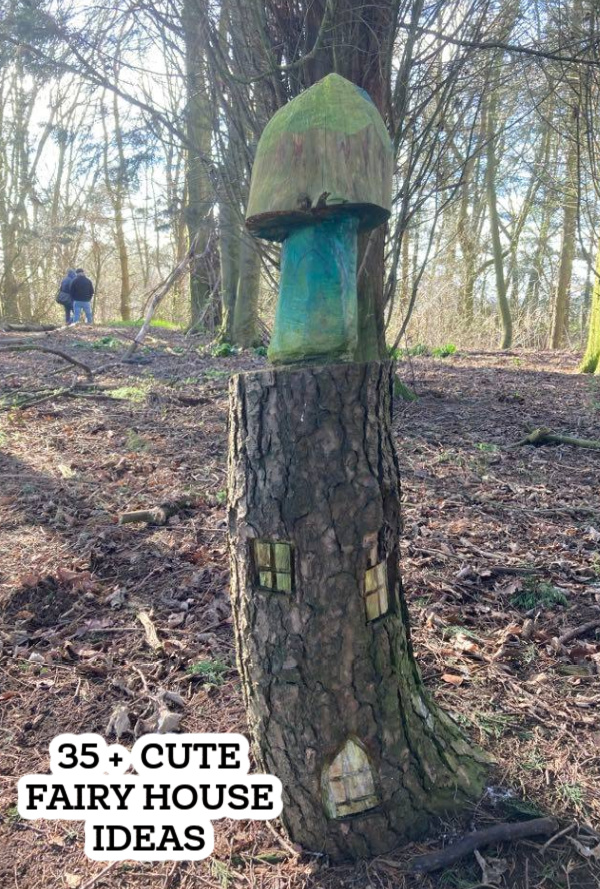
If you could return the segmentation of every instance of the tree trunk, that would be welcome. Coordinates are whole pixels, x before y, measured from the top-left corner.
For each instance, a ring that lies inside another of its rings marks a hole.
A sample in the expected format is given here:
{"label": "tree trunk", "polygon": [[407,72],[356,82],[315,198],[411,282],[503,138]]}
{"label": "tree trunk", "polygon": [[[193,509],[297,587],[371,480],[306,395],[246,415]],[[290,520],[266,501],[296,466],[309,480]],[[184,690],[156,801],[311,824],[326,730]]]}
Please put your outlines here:
{"label": "tree trunk", "polygon": [[500,235],[500,224],[497,206],[496,185],[496,118],[497,94],[493,93],[487,112],[487,149],[486,190],[488,206],[498,301],[502,323],[503,330],[500,348],[505,349],[511,348],[512,343],[512,321],[504,272],[503,253]]}
{"label": "tree trunk", "polygon": [[[211,154],[211,143],[213,128],[213,109],[208,89],[197,7],[193,0],[184,0],[181,14],[185,46],[186,86],[187,97],[185,114],[187,139],[186,166],[186,222],[190,245],[200,231],[197,243],[197,254],[203,257],[209,242],[214,195],[207,166],[208,159]],[[206,305],[212,292],[208,258],[204,258],[190,267],[190,306],[192,327],[198,325],[204,317]]]}
{"label": "tree trunk", "polygon": [[233,325],[237,290],[239,274],[239,243],[240,225],[238,220],[229,200],[225,198],[219,206],[219,225],[220,229],[219,242],[220,271],[221,279],[220,284],[222,311],[222,320],[219,338],[222,342],[233,343]]}
{"label": "tree trunk", "polygon": [[579,369],[582,373],[593,373],[600,374],[600,247],[597,255],[596,270],[594,280],[591,310],[589,320],[587,347]]}
{"label": "tree trunk", "polygon": [[550,345],[554,350],[565,346],[568,341],[570,301],[570,292],[573,264],[575,256],[576,246],[577,212],[577,144],[573,139],[569,146],[566,164],[566,178],[563,202],[563,220],[559,270],[554,306]]}
{"label": "tree trunk", "polygon": [[247,232],[240,231],[239,270],[235,303],[232,342],[244,348],[250,348],[259,344],[260,340],[257,328],[258,314],[258,301],[260,285],[261,266],[259,249],[255,241]]}
{"label": "tree trunk", "polygon": [[391,430],[392,363],[373,362],[259,371],[233,377],[230,389],[229,520],[233,613],[239,665],[251,736],[260,767],[282,779],[284,799],[283,819],[294,842],[337,860],[382,854],[425,831],[429,816],[456,808],[480,791],[485,755],[469,747],[455,724],[427,697],[414,659],[398,567],[400,524],[399,477]]}

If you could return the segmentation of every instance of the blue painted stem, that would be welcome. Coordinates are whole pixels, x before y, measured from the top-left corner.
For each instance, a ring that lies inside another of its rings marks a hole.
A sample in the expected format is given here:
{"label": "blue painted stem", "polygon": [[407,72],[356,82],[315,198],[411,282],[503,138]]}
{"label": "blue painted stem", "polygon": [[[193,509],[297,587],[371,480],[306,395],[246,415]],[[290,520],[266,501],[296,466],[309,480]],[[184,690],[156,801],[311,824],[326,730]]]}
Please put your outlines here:
{"label": "blue painted stem", "polygon": [[357,240],[358,218],[348,215],[321,221],[292,231],[282,244],[280,287],[273,335],[268,353],[269,358],[274,365],[312,361],[353,360],[357,342]]}

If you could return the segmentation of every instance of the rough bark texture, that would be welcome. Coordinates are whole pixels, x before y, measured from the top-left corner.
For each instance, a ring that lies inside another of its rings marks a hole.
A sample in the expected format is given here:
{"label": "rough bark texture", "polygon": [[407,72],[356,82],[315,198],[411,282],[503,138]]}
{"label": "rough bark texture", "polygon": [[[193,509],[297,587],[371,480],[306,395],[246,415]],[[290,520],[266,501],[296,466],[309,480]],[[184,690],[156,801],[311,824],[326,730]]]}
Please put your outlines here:
{"label": "rough bark texture", "polygon": [[600,247],[597,254],[596,267],[592,298],[591,310],[589,320],[588,336],[586,350],[579,368],[579,372],[600,374]]}
{"label": "rough bark texture", "polygon": [[[468,796],[479,793],[485,757],[469,747],[452,721],[426,695],[413,657],[398,567],[398,543],[400,531],[399,476],[390,427],[392,364],[374,362],[260,371],[233,377],[230,390],[229,517],[233,609],[238,657],[251,736],[261,767],[281,778],[284,789],[283,819],[294,842],[337,860],[381,854],[426,830],[429,815],[460,806]],[[369,757],[378,805],[363,812],[340,819],[326,815],[322,794],[322,776],[349,739],[360,744]],[[253,557],[253,540],[287,542],[292,546],[292,593],[268,592],[258,586]],[[389,611],[367,623],[364,594],[365,570],[383,561],[387,567]]]}

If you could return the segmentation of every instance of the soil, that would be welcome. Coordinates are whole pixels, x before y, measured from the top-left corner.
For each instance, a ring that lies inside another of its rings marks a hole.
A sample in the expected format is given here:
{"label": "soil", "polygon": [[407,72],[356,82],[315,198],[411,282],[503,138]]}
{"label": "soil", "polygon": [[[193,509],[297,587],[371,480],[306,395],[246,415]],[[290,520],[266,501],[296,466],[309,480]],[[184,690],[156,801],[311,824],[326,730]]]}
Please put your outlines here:
{"label": "soil", "polygon": [[[600,885],[600,629],[589,629],[561,645],[560,635],[600,617],[600,455],[572,446],[516,446],[532,428],[543,426],[582,438],[600,438],[600,379],[576,374],[578,356],[568,353],[460,353],[441,359],[422,357],[399,363],[398,374],[418,395],[416,402],[395,401],[395,429],[403,482],[404,534],[401,563],[417,656],[428,689],[471,737],[497,758],[485,794],[463,818],[433,824],[430,837],[383,859],[340,867],[290,846],[278,822],[216,821],[214,855],[204,862],[98,863],[85,858],[81,822],[22,820],[16,809],[16,780],[23,774],[48,771],[48,744],[58,732],[98,732],[114,742],[112,715],[124,707],[131,729],[120,737],[125,746],[152,728],[165,701],[185,731],[245,731],[230,618],[224,498],[227,437],[227,384],[230,373],[265,364],[254,352],[215,359],[201,340],[155,327],[134,364],[120,364],[133,332],[120,328],[81,327],[39,335],[3,334],[0,347],[24,339],[64,350],[94,369],[105,366],[90,388],[81,372],[49,353],[0,353],[0,886],[13,889],[175,887],[308,887],[476,887],[487,881],[474,856],[427,877],[407,874],[407,864],[414,855],[436,850],[474,828],[551,813],[568,832],[545,849],[538,839],[481,850],[489,866],[503,860],[490,884],[506,887],[594,887]],[[161,526],[117,524],[120,514],[176,500],[188,493],[195,499]],[[137,614],[149,614],[163,646],[155,651]]]}

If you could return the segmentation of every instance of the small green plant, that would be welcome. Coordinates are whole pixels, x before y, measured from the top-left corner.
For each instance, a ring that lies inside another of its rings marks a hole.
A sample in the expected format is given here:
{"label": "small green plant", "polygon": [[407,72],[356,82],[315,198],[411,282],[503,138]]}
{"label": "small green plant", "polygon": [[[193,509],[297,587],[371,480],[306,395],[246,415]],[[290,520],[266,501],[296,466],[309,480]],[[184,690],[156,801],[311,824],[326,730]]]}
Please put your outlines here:
{"label": "small green plant", "polygon": [[[596,577],[600,577],[600,552],[595,552],[591,554],[590,565],[591,569]],[[0,444],[2,443],[1,434],[0,432]]]}
{"label": "small green plant", "polygon": [[476,444],[477,449],[485,453],[496,453],[499,451],[499,447],[497,445],[490,443],[481,442]]}
{"label": "small green plant", "polygon": [[523,588],[511,596],[510,603],[514,607],[524,611],[530,611],[539,608],[552,610],[557,606],[567,606],[568,600],[564,592],[555,587],[550,583],[533,578],[529,578],[523,583]]}
{"label": "small green plant", "polygon": [[229,357],[233,355],[237,354],[237,349],[231,344],[227,342],[222,342],[215,345],[211,350],[212,355],[215,357]]}
{"label": "small green plant", "polygon": [[401,360],[404,355],[404,350],[399,347],[389,346],[387,349],[388,357],[392,360]]}
{"label": "small green plant", "polygon": [[254,352],[257,356],[262,357],[266,357],[267,355],[267,347],[263,345],[260,345],[254,348]]}
{"label": "small green plant", "polygon": [[428,346],[421,343],[419,343],[411,347],[406,350],[406,354],[412,357],[430,356],[430,351]]}
{"label": "small green plant", "polygon": [[222,685],[224,681],[224,674],[229,670],[229,666],[225,662],[218,658],[207,659],[191,665],[187,667],[186,672],[193,677],[203,681],[205,685],[210,686],[218,687]]}
{"label": "small green plant", "polygon": [[443,358],[447,357],[456,353],[457,349],[455,345],[451,343],[447,343],[439,347],[432,349],[431,354],[434,357],[439,358]]}
{"label": "small green plant", "polygon": [[8,823],[13,825],[17,823],[22,820],[16,805],[8,808],[5,813]]}
{"label": "small green plant", "polygon": [[566,783],[562,783],[559,787],[560,794],[566,801],[574,804],[575,805],[581,805],[584,801],[583,790],[580,784],[576,783],[574,784]]}
{"label": "small green plant", "polygon": [[150,450],[150,443],[147,439],[140,435],[134,430],[128,430],[126,438],[126,446],[129,451],[134,452],[142,452]]}
{"label": "small green plant", "polygon": [[221,889],[228,889],[228,888],[235,878],[235,872],[224,862],[213,858],[210,863],[210,867],[211,875],[217,880],[221,887]]}
{"label": "small green plant", "polygon": [[521,764],[523,769],[530,771],[544,771],[546,767],[546,761],[542,755],[537,749],[529,752]]}
{"label": "small green plant", "polygon": [[400,380],[396,375],[393,384],[393,395],[400,398],[406,402],[413,402],[419,399],[414,391]]}
{"label": "small green plant", "polygon": [[522,359],[521,359],[517,357],[513,357],[510,362],[516,367],[521,367],[523,363]]}
{"label": "small green plant", "polygon": [[129,400],[137,403],[144,401],[147,395],[147,390],[145,386],[139,385],[137,386],[131,385],[129,386],[124,386],[109,390],[107,390],[107,394],[111,397],[118,400]]}
{"label": "small green plant", "polygon": [[215,497],[216,501],[219,505],[225,505],[227,501],[227,492],[224,488],[216,493]]}
{"label": "small green plant", "polygon": [[110,335],[106,335],[95,341],[91,343],[91,348],[96,349],[116,349],[124,344],[114,337]]}

